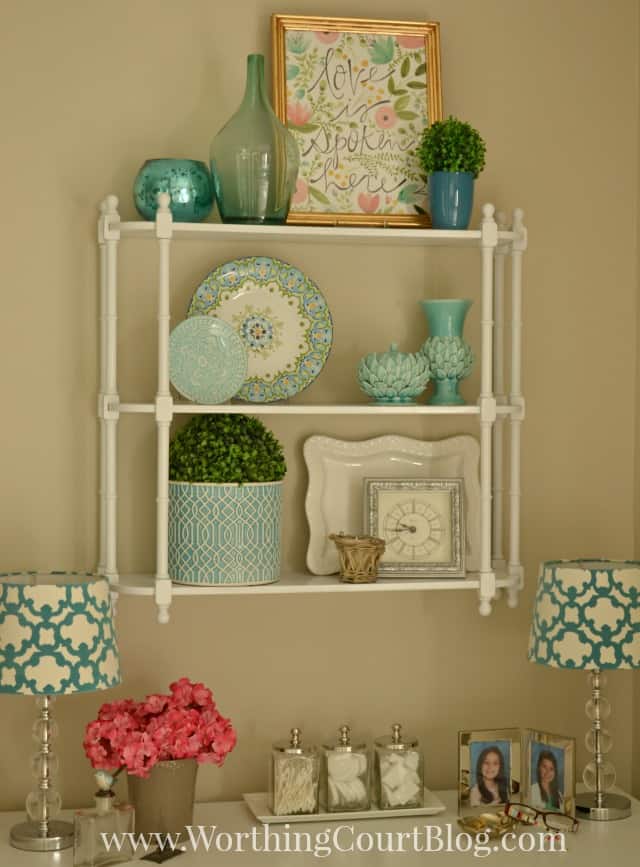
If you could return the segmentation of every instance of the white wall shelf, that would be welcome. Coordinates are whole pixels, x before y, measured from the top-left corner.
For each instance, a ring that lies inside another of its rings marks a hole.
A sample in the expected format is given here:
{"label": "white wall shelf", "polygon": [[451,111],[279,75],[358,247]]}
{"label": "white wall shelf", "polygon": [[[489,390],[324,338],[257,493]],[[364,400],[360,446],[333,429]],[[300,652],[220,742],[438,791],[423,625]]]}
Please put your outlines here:
{"label": "white wall shelf", "polygon": [[[476,416],[480,414],[480,405],[468,405],[451,407],[420,404],[377,405],[373,404],[337,404],[283,403],[262,404],[250,403],[230,403],[211,405],[183,403],[173,401],[173,414],[205,414],[218,413],[264,415],[359,415],[368,416],[403,415]],[[155,414],[157,410],[156,403],[123,403],[118,406],[121,414]],[[496,412],[500,415],[510,415],[518,411],[518,407],[506,405],[497,405]]]}
{"label": "white wall shelf", "polygon": [[[342,583],[337,576],[317,576],[306,573],[293,573],[283,575],[277,583],[251,586],[221,585],[196,585],[192,586],[175,584],[172,587],[172,596],[217,596],[317,594],[324,593],[413,592],[465,590],[479,591],[481,578],[479,573],[470,572],[465,579],[408,578],[380,578],[374,583],[356,584]],[[140,596],[153,596],[155,592],[155,575],[129,574],[120,576],[113,590],[121,595]],[[496,585],[498,589],[511,588],[517,581],[503,572],[496,571]]]}
{"label": "white wall shelf", "polygon": [[[108,196],[102,204],[98,230],[101,258],[100,346],[101,378],[98,412],[100,423],[100,547],[98,570],[108,577],[116,594],[154,596],[160,623],[168,622],[172,596],[215,595],[266,595],[319,593],[475,590],[481,615],[488,615],[501,588],[506,590],[508,606],[515,607],[524,576],[520,560],[520,434],[525,402],[521,393],[522,259],[528,243],[521,210],[515,210],[510,228],[501,214],[496,221],[493,205],[484,205],[480,229],[464,231],[341,226],[243,226],[215,223],[173,224],[167,194],[161,194],[155,222],[121,222],[116,196]],[[168,483],[170,426],[175,415],[220,412],[260,415],[367,416],[473,416],[478,419],[480,434],[480,570],[464,579],[383,579],[368,585],[345,585],[333,577],[323,578],[301,573],[282,577],[277,584],[247,587],[188,587],[172,584],[168,571]],[[476,404],[452,407],[417,405],[379,406],[371,404],[286,402],[269,404],[232,403],[213,406],[197,405],[173,400],[169,381],[170,287],[170,244],[185,239],[199,239],[213,242],[252,241],[345,244],[405,245],[478,249],[480,253],[481,324],[480,393]],[[146,239],[157,243],[159,265],[157,329],[158,337],[157,388],[154,401],[121,402],[117,386],[117,296],[118,246],[121,238]],[[117,432],[120,418],[127,413],[152,416],[157,428],[156,568],[155,576],[120,576],[117,567]],[[511,319],[505,323],[505,264],[508,256],[511,264]],[[503,477],[505,423],[509,426],[509,487]],[[507,388],[505,374],[507,330],[509,334],[510,382]],[[503,526],[505,499],[509,506],[508,529]]]}
{"label": "white wall shelf", "polygon": [[[482,230],[453,231],[426,229],[341,226],[296,226],[282,225],[250,226],[216,223],[173,223],[172,237],[177,240],[188,239],[222,241],[254,241],[316,243],[383,244],[422,246],[452,246],[460,248],[476,248],[482,245]],[[146,238],[152,240],[158,237],[155,222],[121,222],[116,213],[107,218],[106,233],[118,234],[120,238]],[[497,239],[499,243],[513,242],[516,234],[512,231],[500,230]]]}

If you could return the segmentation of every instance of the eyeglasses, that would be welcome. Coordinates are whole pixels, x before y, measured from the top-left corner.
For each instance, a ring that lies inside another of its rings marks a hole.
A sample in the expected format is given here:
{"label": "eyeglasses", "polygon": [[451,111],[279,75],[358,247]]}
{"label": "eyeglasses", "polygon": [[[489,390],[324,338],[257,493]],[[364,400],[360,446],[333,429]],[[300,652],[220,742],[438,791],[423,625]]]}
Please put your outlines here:
{"label": "eyeglasses", "polygon": [[549,830],[563,832],[577,832],[579,825],[579,821],[567,814],[550,811],[540,811],[526,804],[508,802],[505,807],[504,813],[511,818],[528,825],[534,825],[540,817],[545,826]]}

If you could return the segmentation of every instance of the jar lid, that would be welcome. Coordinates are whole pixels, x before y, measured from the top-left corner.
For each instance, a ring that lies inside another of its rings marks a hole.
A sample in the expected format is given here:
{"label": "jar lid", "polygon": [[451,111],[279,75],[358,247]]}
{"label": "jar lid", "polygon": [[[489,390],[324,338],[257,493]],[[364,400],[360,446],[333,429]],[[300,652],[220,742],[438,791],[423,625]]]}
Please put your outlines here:
{"label": "jar lid", "polygon": [[324,744],[323,746],[325,750],[339,752],[351,752],[355,751],[360,752],[366,750],[366,744],[362,743],[353,745],[351,742],[351,732],[350,727],[346,725],[342,725],[339,729],[339,737],[337,742],[332,744]]}
{"label": "jar lid", "polygon": [[383,736],[375,740],[375,745],[394,750],[404,750],[418,747],[418,740],[411,736],[402,736],[402,728],[400,724],[394,724],[392,727],[392,734]]}
{"label": "jar lid", "polygon": [[303,747],[301,737],[301,729],[293,727],[290,731],[290,740],[277,742],[273,744],[273,749],[290,754],[296,754],[300,755],[312,753],[316,751],[314,746],[309,746]]}

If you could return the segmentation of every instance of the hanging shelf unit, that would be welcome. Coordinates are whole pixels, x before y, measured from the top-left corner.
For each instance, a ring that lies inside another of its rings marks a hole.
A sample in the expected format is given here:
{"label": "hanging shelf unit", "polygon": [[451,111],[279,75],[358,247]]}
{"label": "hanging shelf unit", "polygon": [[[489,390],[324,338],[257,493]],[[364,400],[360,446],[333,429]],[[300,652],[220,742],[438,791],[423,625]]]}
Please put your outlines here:
{"label": "hanging shelf unit", "polygon": [[[511,228],[504,228],[504,219],[490,203],[483,206],[481,227],[477,230],[453,231],[422,229],[289,226],[244,226],[214,223],[173,223],[167,194],[161,194],[155,222],[120,221],[117,196],[109,195],[101,205],[98,232],[100,251],[100,392],[98,402],[100,429],[100,522],[98,571],[108,577],[115,594],[153,596],[160,624],[169,622],[172,596],[223,595],[255,595],[472,590],[478,594],[480,615],[488,615],[501,590],[506,591],[508,606],[515,607],[524,581],[520,559],[520,498],[521,424],[524,418],[524,399],[521,392],[522,262],[528,243],[521,209],[514,210]],[[336,577],[319,577],[304,573],[285,574],[277,584],[247,587],[231,585],[189,586],[173,584],[168,572],[168,478],[170,425],[175,414],[220,412],[258,415],[477,416],[480,430],[480,570],[463,579],[395,578],[359,585],[341,584]],[[303,403],[198,405],[173,401],[169,378],[170,290],[170,245],[190,239],[207,239],[213,242],[249,241],[302,243],[437,246],[479,249],[481,263],[481,387],[477,404],[462,406],[379,406],[368,404],[324,404]],[[158,334],[157,391],[153,402],[120,403],[117,376],[117,295],[118,245],[123,238],[152,240],[157,243],[159,263],[157,320]],[[117,567],[117,435],[120,416],[129,412],[153,415],[157,431],[156,560],[155,575],[119,575]],[[511,322],[505,323],[505,260],[510,259]],[[508,490],[503,477],[505,422],[510,439]],[[507,390],[505,374],[505,337],[510,330],[510,382]],[[505,494],[509,501],[507,553],[503,552]]]}

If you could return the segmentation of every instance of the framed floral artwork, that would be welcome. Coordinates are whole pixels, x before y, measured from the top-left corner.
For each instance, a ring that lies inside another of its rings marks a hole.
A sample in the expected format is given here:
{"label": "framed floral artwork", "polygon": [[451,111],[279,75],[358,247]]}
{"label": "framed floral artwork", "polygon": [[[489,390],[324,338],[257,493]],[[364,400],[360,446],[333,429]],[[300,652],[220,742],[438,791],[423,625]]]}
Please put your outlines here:
{"label": "framed floral artwork", "polygon": [[413,22],[272,15],[274,102],[276,113],[294,134],[300,151],[300,169],[288,219],[289,223],[308,224],[394,226],[428,226],[426,181],[415,152],[425,126],[442,118],[439,37],[439,25],[434,22]]}

